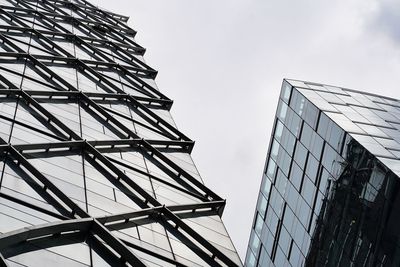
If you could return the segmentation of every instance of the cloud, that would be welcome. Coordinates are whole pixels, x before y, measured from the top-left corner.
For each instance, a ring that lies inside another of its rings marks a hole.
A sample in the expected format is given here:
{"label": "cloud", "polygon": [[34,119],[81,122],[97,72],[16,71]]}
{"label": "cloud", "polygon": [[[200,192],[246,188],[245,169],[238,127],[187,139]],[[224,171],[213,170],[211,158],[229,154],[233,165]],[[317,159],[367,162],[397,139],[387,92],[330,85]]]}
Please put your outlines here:
{"label": "cloud", "polygon": [[374,17],[373,22],[374,29],[384,34],[390,39],[396,43],[400,43],[400,31],[399,27],[400,23],[400,6],[398,1],[394,0],[382,0],[377,2],[377,6]]}

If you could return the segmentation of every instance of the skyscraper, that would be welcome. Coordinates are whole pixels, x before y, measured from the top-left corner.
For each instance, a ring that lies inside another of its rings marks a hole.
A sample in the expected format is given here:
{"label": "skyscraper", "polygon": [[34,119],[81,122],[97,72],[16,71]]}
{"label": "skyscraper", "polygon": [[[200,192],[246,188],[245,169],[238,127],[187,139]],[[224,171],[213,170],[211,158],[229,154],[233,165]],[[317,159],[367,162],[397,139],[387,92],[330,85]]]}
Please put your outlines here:
{"label": "skyscraper", "polygon": [[96,7],[85,0],[36,0],[2,0],[0,8],[0,196],[0,266],[240,266],[241,262],[221,219],[226,201],[205,186],[190,156],[194,142],[177,128],[169,112],[173,101],[159,91],[154,81],[157,72],[145,63],[143,56],[145,49],[135,42],[135,31],[126,25],[128,18]]}
{"label": "skyscraper", "polygon": [[245,263],[246,266],[399,266],[400,262],[400,216],[400,101],[386,97],[328,85],[284,79],[281,92],[268,154],[259,195]]}

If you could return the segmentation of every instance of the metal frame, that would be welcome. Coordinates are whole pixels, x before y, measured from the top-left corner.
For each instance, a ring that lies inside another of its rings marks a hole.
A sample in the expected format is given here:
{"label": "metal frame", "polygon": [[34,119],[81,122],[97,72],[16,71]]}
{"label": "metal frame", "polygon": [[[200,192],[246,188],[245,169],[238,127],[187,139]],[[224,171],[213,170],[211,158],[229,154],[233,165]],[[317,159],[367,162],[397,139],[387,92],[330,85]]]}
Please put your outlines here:
{"label": "metal frame", "polygon": [[[73,2],[38,0],[7,0],[11,5],[0,5],[0,17],[11,25],[0,25],[0,44],[7,50],[0,54],[0,84],[0,96],[15,100],[19,106],[23,102],[31,114],[50,131],[47,132],[13,118],[0,114],[1,119],[55,139],[55,142],[28,144],[11,144],[0,138],[0,159],[14,168],[18,168],[27,177],[22,177],[39,195],[55,208],[57,212],[51,211],[2,192],[0,197],[53,217],[61,221],[0,234],[0,266],[7,266],[6,258],[33,250],[31,244],[39,244],[44,248],[70,243],[85,242],[113,267],[119,265],[146,266],[130,248],[177,266],[185,266],[179,262],[115,236],[111,231],[157,222],[211,266],[237,266],[232,260],[188,225],[184,220],[204,216],[221,216],[226,202],[195,177],[167,157],[164,153],[175,152],[191,153],[194,145],[193,141],[156,113],[154,109],[170,110],[173,102],[147,81],[155,78],[158,72],[140,60],[146,50],[134,41],[135,31],[126,25],[128,17],[99,9],[85,0],[77,0]],[[42,173],[29,162],[29,158],[44,154],[50,156],[59,153],[80,154],[142,209],[138,211],[95,218],[80,207]],[[105,126],[112,128],[120,139],[112,140],[85,140],[45,108],[42,103],[58,102],[77,103]],[[179,192],[197,199],[198,203],[183,205],[165,206],[126,175],[120,167],[142,174]],[[138,151],[178,184],[178,186],[159,177],[107,156],[107,153],[122,151]],[[72,84],[51,69],[55,65],[72,68],[101,88],[105,92],[87,92]],[[143,139],[135,132],[120,122],[119,117],[163,136],[166,140]],[[102,105],[112,102],[125,105],[147,123],[143,123]],[[27,90],[7,79],[9,73],[43,86],[43,90]],[[93,59],[79,59],[59,45],[60,41],[74,44]],[[36,73],[37,77],[29,77],[2,64],[23,64]],[[58,22],[71,24],[83,34],[71,32]],[[117,81],[103,70],[113,72],[123,76],[125,80]],[[127,92],[116,86],[115,82],[131,89]],[[18,39],[21,35],[29,37],[30,43]],[[35,18],[33,25],[27,21],[27,17]],[[18,43],[29,47],[26,52]],[[34,53],[29,51],[30,47],[35,48]],[[67,8],[73,15],[66,13]]]}

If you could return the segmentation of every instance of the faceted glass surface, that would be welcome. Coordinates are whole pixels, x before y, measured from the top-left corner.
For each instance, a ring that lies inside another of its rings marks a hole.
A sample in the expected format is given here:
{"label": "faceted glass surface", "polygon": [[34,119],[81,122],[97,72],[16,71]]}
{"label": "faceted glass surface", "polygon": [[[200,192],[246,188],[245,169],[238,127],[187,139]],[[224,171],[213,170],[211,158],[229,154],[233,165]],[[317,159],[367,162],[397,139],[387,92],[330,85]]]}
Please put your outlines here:
{"label": "faceted glass surface", "polygon": [[245,262],[245,266],[398,266],[400,262],[398,250],[400,234],[396,226],[399,222],[397,215],[400,211],[398,206],[400,165],[400,123],[399,119],[400,101],[385,97],[332,86],[293,80],[284,80],[278,107],[272,139],[261,187]]}

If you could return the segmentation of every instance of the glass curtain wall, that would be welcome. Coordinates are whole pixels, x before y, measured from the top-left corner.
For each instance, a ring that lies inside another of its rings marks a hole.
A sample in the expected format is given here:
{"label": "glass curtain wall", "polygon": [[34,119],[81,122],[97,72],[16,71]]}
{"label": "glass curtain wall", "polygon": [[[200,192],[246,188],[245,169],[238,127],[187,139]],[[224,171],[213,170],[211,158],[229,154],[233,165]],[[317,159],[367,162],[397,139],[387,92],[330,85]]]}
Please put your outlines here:
{"label": "glass curtain wall", "polygon": [[284,80],[283,82],[266,164],[259,195],[245,263],[245,266],[398,266],[400,261],[399,252],[400,233],[396,227],[400,221],[397,215],[400,211],[398,204],[400,164],[400,119],[400,101],[385,97],[333,86],[293,80]]}
{"label": "glass curtain wall", "polygon": [[221,219],[226,201],[205,186],[190,156],[194,142],[177,128],[169,112],[173,101],[159,91],[154,81],[157,72],[143,60],[145,49],[135,42],[136,32],[127,25],[128,17],[100,9],[85,0],[61,1],[0,0],[0,218],[0,266],[241,266],[241,262]]}

